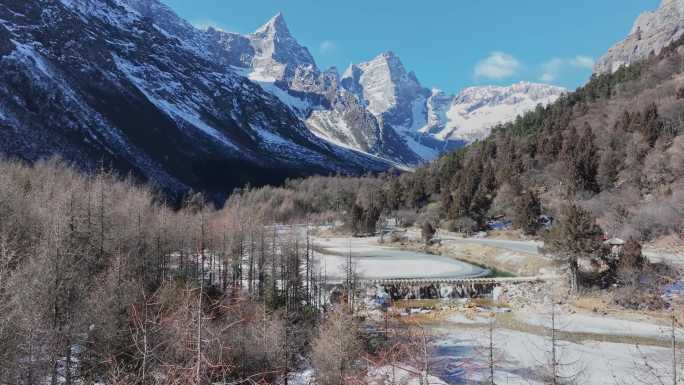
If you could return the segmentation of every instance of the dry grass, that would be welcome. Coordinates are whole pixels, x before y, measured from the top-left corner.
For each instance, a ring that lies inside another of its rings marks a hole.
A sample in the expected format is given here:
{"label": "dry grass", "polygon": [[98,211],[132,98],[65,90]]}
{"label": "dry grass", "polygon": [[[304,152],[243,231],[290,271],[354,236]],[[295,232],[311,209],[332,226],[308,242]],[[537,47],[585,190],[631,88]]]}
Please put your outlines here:
{"label": "dry grass", "polygon": [[475,244],[460,244],[447,243],[439,248],[442,255],[446,255],[464,261],[496,269],[497,270],[521,276],[531,276],[539,274],[540,270],[545,269],[554,269],[554,264],[552,260],[536,255],[505,251],[494,247]]}
{"label": "dry grass", "polygon": [[412,299],[408,300],[399,300],[393,301],[392,305],[399,309],[418,308],[433,309],[437,309],[442,302],[440,299]]}
{"label": "dry grass", "polygon": [[[613,318],[631,321],[642,321],[649,319],[666,325],[669,321],[671,316],[671,312],[664,310],[636,310],[626,309],[620,306],[616,305],[613,299],[613,293],[609,291],[595,291],[570,300],[567,302],[577,313],[588,313],[593,314],[608,315]],[[684,319],[684,313],[677,318]]]}

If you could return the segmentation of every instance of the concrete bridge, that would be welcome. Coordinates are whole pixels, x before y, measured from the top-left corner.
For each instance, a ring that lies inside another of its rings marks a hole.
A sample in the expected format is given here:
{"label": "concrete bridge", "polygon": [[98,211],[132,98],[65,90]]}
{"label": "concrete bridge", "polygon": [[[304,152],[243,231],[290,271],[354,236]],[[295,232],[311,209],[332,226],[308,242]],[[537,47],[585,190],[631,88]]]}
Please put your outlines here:
{"label": "concrete bridge", "polygon": [[446,285],[492,285],[514,283],[528,283],[543,282],[559,280],[560,276],[533,276],[531,277],[509,277],[487,278],[456,278],[452,279],[448,278],[402,278],[380,279],[362,279],[360,283],[368,285],[416,285],[420,286],[445,284]]}
{"label": "concrete bridge", "polygon": [[405,278],[383,279],[372,279],[362,280],[361,284],[367,287],[372,286],[381,286],[386,293],[394,300],[401,299],[453,298],[471,298],[478,297],[492,293],[495,287],[512,284],[529,283],[541,283],[561,279],[557,276],[535,276],[531,277],[474,278],[458,278],[454,279],[444,278],[423,278],[417,279]]}

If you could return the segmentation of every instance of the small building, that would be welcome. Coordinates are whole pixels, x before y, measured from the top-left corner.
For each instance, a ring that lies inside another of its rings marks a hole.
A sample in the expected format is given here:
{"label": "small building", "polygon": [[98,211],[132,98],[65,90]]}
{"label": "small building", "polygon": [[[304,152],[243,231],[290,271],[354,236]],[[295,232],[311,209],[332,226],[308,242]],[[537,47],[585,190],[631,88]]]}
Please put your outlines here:
{"label": "small building", "polygon": [[617,256],[621,254],[624,246],[626,242],[623,240],[619,238],[611,238],[604,241],[604,244],[609,246],[611,251],[612,256]]}

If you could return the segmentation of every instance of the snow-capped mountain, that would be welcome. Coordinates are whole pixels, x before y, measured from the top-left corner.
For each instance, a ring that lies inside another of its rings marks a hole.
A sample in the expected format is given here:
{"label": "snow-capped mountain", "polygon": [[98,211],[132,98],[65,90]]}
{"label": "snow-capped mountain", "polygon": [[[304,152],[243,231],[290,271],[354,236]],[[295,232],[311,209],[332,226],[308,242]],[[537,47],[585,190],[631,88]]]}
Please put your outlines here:
{"label": "snow-capped mountain", "polygon": [[342,87],[354,94],[365,105],[367,109],[377,120],[379,125],[385,129],[394,131],[416,157],[417,161],[434,159],[441,151],[444,144],[440,143],[436,146],[431,142],[425,141],[417,128],[424,124],[426,118],[424,107],[430,91],[422,86],[413,72],[408,72],[399,58],[392,51],[387,51],[367,62],[350,65],[343,74],[341,80]]}
{"label": "snow-capped mountain", "polygon": [[607,53],[596,62],[594,71],[598,73],[613,72],[623,65],[627,65],[647,57],[651,52],[658,53],[665,47],[674,41],[680,39],[684,34],[684,0],[663,0],[657,10],[643,13],[636,20],[628,36],[609,49]]}
{"label": "snow-capped mountain", "polygon": [[541,104],[546,105],[553,102],[567,90],[563,88],[544,84],[521,82],[507,87],[491,86],[467,88],[451,99],[448,109],[444,110],[444,98],[438,99],[438,107],[433,110],[444,111],[443,115],[439,115],[443,120],[442,129],[428,128],[427,130],[437,138],[444,140],[457,140],[472,141],[485,138],[491,132],[491,128],[499,124],[508,122]]}
{"label": "snow-capped mountain", "polygon": [[[0,153],[33,161],[56,154],[84,168],[94,168],[103,163],[155,182],[167,190],[181,192],[191,188],[222,194],[246,183],[275,183],[286,177],[319,173],[357,173],[388,168],[390,164],[375,157],[334,145],[313,135],[297,114],[279,99],[234,70],[232,66],[247,62],[264,63],[264,51],[255,50],[238,37],[230,42],[243,51],[238,54],[225,48],[230,37],[222,34],[226,41],[215,40],[216,34],[196,30],[160,2],[145,0],[6,0],[0,7]],[[272,31],[261,31],[269,37]]]}
{"label": "snow-capped mountain", "polygon": [[[320,71],[308,50],[299,44],[289,31],[283,15],[279,13],[253,33],[243,36],[210,28],[207,32],[214,47],[225,53],[215,56],[231,58],[225,62],[237,67],[238,71],[289,106],[305,123],[311,132],[320,138],[341,146],[361,151],[398,164],[412,166],[435,158],[442,152],[464,145],[473,140],[485,137],[493,125],[511,120],[541,103],[546,104],[556,99],[564,90],[557,87],[525,83],[508,87],[485,87],[468,89],[461,95],[453,96],[423,87],[414,73],[407,70],[397,55],[389,50],[366,62],[350,65],[340,77],[335,68]],[[481,100],[473,100],[479,95]]]}
{"label": "snow-capped mountain", "polygon": [[384,116],[400,119],[394,124],[404,124],[410,126],[411,103],[419,97],[426,97],[427,91],[420,84],[414,73],[408,73],[399,58],[392,52],[388,50],[370,61],[356,65],[351,65],[342,76],[341,82],[344,88],[357,94],[366,104],[370,112],[377,116]]}
{"label": "snow-capped mountain", "polygon": [[[337,145],[369,154],[400,165],[415,165],[427,159],[416,154],[393,128],[388,126],[368,109],[368,103],[361,95],[341,85],[342,80],[334,67],[323,71],[317,67],[309,51],[293,38],[285,22],[283,15],[279,13],[253,33],[246,35],[239,35],[209,28],[206,32],[209,37],[208,45],[218,52],[214,56],[228,58],[224,61],[233,66],[236,72],[244,76],[278,98],[292,110],[317,137]],[[430,158],[437,155],[436,150]]]}

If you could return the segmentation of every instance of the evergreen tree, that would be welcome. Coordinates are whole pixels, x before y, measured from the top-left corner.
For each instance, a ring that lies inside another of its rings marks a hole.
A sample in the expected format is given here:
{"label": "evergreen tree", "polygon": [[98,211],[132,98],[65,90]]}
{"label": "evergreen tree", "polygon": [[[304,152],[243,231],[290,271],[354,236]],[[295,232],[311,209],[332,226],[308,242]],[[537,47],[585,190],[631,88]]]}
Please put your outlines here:
{"label": "evergreen tree", "polygon": [[585,122],[584,126],[583,133],[577,145],[575,162],[576,187],[586,191],[595,192],[599,191],[597,180],[598,168],[598,162],[597,149],[595,145],[595,136],[589,124]]}
{"label": "evergreen tree", "polygon": [[640,131],[643,141],[653,148],[659,136],[662,129],[662,123],[660,120],[657,107],[655,103],[650,103],[647,107],[644,112],[643,122],[642,122]]}
{"label": "evergreen tree", "polygon": [[571,290],[576,293],[579,283],[579,266],[578,262],[579,258],[588,258],[592,259],[598,257],[600,253],[602,245],[602,230],[596,225],[594,220],[589,211],[583,209],[575,204],[570,204],[564,208],[560,220],[553,226],[551,231],[546,235],[545,244],[546,249],[567,265],[569,274]]}
{"label": "evergreen tree", "polygon": [[568,186],[567,186],[571,193],[576,192],[577,181],[579,177],[577,174],[577,168],[576,166],[577,162],[576,155],[577,157],[578,137],[577,131],[574,126],[570,126],[569,130],[565,133],[563,143],[560,154],[560,159],[567,173],[567,178],[569,182]]}
{"label": "evergreen tree", "polygon": [[535,193],[531,191],[525,191],[516,199],[515,210],[515,215],[513,219],[514,225],[520,228],[525,234],[530,235],[535,234],[538,228],[539,222],[539,217],[541,214],[541,204]]}

